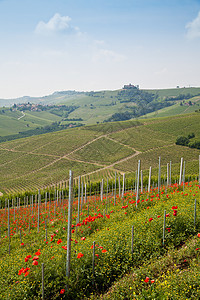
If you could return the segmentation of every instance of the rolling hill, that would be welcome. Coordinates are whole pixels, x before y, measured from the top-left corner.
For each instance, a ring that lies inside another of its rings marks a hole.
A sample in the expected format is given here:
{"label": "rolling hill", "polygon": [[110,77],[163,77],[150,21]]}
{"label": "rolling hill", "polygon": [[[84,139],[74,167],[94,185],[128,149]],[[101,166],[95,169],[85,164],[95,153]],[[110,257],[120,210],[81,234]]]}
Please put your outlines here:
{"label": "rolling hill", "polygon": [[115,173],[120,174],[126,173],[127,177],[134,177],[139,158],[141,161],[142,169],[146,175],[150,166],[153,168],[153,175],[157,175],[158,160],[159,156],[161,157],[162,171],[163,176],[166,176],[166,164],[172,161],[172,175],[176,176],[178,173],[180,160],[182,156],[186,162],[186,176],[196,174],[198,177],[199,167],[198,161],[200,152],[199,150],[177,145],[175,143],[178,136],[194,133],[196,139],[200,139],[200,113],[188,114],[170,117],[134,121],[114,122],[68,129],[57,132],[39,135],[3,143],[0,143],[0,191],[4,193],[10,193],[28,190],[34,190],[59,183],[62,184],[68,179],[68,171],[73,169],[75,177],[81,175],[84,181],[94,181],[103,177],[113,178]]}
{"label": "rolling hill", "polygon": [[[130,119],[134,119],[139,117],[144,118],[161,117],[193,112],[199,110],[200,98],[200,88],[183,88],[156,90],[140,90],[134,87],[133,88],[123,89],[112,91],[83,92],[69,91],[56,92],[51,95],[40,97],[24,97],[13,99],[0,99],[0,106],[8,106],[0,109],[0,136],[5,137],[11,135],[16,135],[22,132],[27,132],[27,136],[38,134],[37,131],[33,132],[31,131],[49,125],[56,122],[60,126],[69,126],[72,122],[74,126],[98,124],[107,121],[118,121]],[[15,104],[24,103],[31,103],[40,104],[46,107],[50,105],[64,105],[72,108],[67,114],[64,110],[57,114],[56,110],[50,109],[46,110],[40,109],[36,111],[30,110],[23,111],[18,107],[15,109],[8,108],[9,105]]]}

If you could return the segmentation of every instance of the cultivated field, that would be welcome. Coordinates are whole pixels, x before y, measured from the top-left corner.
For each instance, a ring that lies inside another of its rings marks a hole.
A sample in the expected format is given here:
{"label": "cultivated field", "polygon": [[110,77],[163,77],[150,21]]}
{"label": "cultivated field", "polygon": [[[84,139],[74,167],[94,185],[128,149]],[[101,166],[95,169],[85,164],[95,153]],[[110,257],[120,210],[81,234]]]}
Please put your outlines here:
{"label": "cultivated field", "polygon": [[112,176],[116,172],[120,174],[126,173],[135,174],[138,162],[140,158],[143,171],[148,170],[150,166],[156,170],[158,166],[158,158],[161,157],[161,164],[166,175],[166,164],[172,161],[172,174],[177,176],[177,170],[182,156],[186,162],[186,174],[194,174],[198,175],[198,162],[200,151],[196,149],[175,145],[176,138],[180,135],[187,135],[195,132],[196,138],[200,138],[200,113],[193,113],[174,117],[143,120],[107,123],[65,130],[59,132],[41,135],[12,141],[0,144],[0,191],[5,193],[29,190],[34,190],[59,183],[68,180],[68,171],[72,168],[75,177],[82,176],[88,180],[96,180],[100,175],[105,178]]}

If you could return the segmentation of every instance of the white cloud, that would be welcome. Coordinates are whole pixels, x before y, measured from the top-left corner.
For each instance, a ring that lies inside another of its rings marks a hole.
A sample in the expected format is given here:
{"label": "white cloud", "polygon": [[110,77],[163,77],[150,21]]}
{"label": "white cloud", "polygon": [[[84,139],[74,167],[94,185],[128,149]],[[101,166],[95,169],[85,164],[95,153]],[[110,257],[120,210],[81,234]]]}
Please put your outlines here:
{"label": "white cloud", "polygon": [[70,24],[71,20],[72,19],[68,16],[62,16],[58,13],[57,13],[46,23],[42,21],[39,22],[36,27],[35,32],[39,34],[48,34],[61,32],[62,33],[80,33],[80,32],[78,27],[75,27]]}
{"label": "white cloud", "polygon": [[94,63],[95,62],[101,61],[105,61],[110,62],[108,61],[120,62],[125,60],[125,56],[117,53],[111,50],[103,49],[98,50],[95,54],[94,54],[92,59]]}
{"label": "white cloud", "polygon": [[200,36],[200,12],[199,12],[197,17],[191,22],[190,22],[186,25],[187,33],[187,37],[190,38],[199,38]]}

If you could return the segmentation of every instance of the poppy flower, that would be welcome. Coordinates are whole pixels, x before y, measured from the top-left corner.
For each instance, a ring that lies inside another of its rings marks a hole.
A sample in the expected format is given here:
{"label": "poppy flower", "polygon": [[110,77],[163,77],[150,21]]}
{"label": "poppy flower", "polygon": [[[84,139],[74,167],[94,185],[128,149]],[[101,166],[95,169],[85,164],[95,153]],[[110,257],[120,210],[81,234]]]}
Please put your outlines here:
{"label": "poppy flower", "polygon": [[86,238],[85,237],[81,237],[81,240],[85,240]]}
{"label": "poppy flower", "polygon": [[84,256],[82,253],[78,253],[77,258],[80,258]]}
{"label": "poppy flower", "polygon": [[32,264],[33,265],[38,265],[38,261],[36,260],[34,260]]}
{"label": "poppy flower", "polygon": [[61,247],[64,248],[62,249],[67,250],[67,246],[66,245]]}
{"label": "poppy flower", "polygon": [[40,259],[39,258],[39,256],[34,256],[33,259],[33,261],[36,260]]}
{"label": "poppy flower", "polygon": [[155,283],[155,280],[151,280],[151,283]]}
{"label": "poppy flower", "polygon": [[60,294],[64,294],[65,293],[65,289],[61,289],[60,292]]}
{"label": "poppy flower", "polygon": [[197,236],[198,237],[200,238],[200,233],[198,233]]}
{"label": "poppy flower", "polygon": [[107,251],[108,250],[104,249],[103,248],[102,253],[106,253]]}
{"label": "poppy flower", "polygon": [[58,244],[62,243],[62,239],[58,239],[57,244]]}
{"label": "poppy flower", "polygon": [[147,283],[149,282],[149,277],[145,277],[147,278],[143,281]]}
{"label": "poppy flower", "polygon": [[149,222],[150,222],[154,219],[152,218],[153,217],[149,218]]}

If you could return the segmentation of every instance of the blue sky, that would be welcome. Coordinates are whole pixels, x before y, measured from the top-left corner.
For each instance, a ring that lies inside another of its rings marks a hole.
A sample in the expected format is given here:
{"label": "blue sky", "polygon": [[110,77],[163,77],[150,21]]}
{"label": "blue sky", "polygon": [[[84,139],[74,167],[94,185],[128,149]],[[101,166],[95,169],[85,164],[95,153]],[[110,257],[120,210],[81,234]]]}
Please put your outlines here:
{"label": "blue sky", "polygon": [[137,84],[142,88],[172,88],[178,86],[200,86],[200,0],[64,0],[0,0],[0,98],[12,98],[26,95],[35,96],[43,96],[59,90],[76,90],[81,91],[117,89],[128,83]]}

